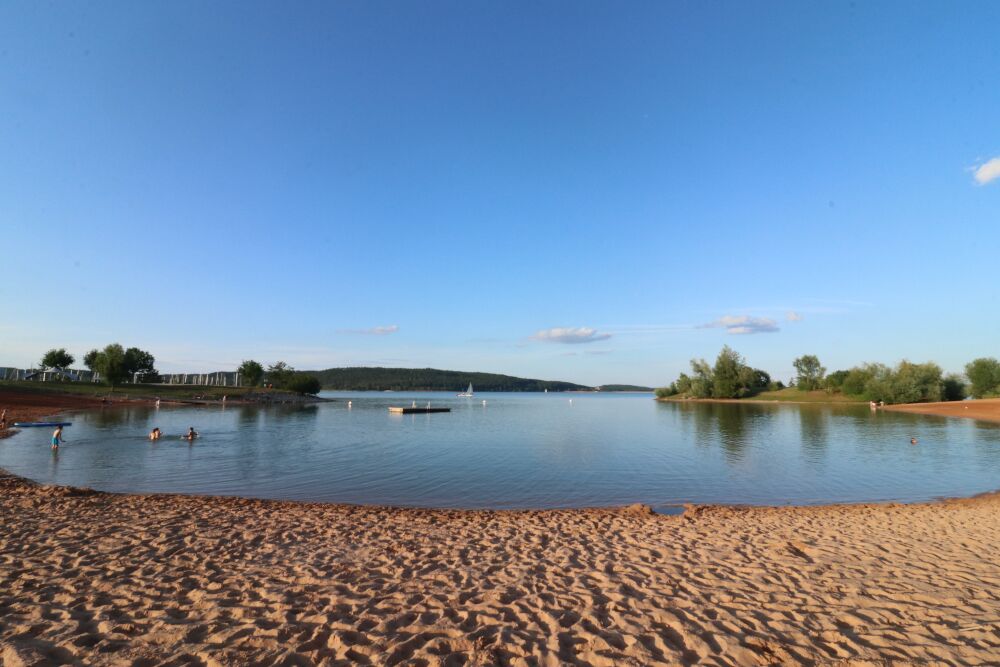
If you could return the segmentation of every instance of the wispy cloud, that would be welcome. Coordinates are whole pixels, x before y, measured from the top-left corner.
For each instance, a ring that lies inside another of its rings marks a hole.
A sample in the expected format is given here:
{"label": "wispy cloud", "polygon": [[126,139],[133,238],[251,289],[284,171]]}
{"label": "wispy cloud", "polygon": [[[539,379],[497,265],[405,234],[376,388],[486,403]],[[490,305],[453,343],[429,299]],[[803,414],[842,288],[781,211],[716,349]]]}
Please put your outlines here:
{"label": "wispy cloud", "polygon": [[392,325],[378,326],[366,329],[344,329],[338,330],[338,333],[345,334],[368,335],[380,335],[378,336],[394,334],[399,331],[399,326],[393,323]]}
{"label": "wispy cloud", "polygon": [[1000,157],[995,157],[974,168],[973,175],[976,182],[980,185],[984,185],[996,179],[1000,178]]}
{"label": "wispy cloud", "polygon": [[803,315],[793,310],[791,310],[786,313],[786,319],[790,322],[795,322],[803,320]]}
{"label": "wispy cloud", "polygon": [[712,322],[704,324],[699,328],[725,328],[728,334],[743,335],[762,333],[773,333],[780,330],[775,321],[769,318],[748,316],[746,315],[738,316],[726,315]]}
{"label": "wispy cloud", "polygon": [[612,335],[608,333],[599,333],[596,329],[588,327],[567,328],[561,327],[557,327],[538,331],[530,339],[545,342],[572,344],[590,343],[609,339]]}
{"label": "wispy cloud", "polygon": [[559,356],[579,356],[583,355],[588,356],[601,356],[610,354],[613,352],[610,350],[586,350],[581,353],[576,351],[564,352]]}

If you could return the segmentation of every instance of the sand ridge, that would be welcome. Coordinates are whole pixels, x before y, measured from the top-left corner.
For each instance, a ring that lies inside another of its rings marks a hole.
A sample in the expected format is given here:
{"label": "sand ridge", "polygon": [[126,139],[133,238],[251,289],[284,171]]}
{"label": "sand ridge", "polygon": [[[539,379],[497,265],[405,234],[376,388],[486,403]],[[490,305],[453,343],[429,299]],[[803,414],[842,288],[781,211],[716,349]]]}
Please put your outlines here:
{"label": "sand ridge", "polygon": [[155,665],[199,664],[628,665],[663,664],[995,664],[1000,651],[1000,529],[996,496],[947,503],[786,508],[693,507],[680,517],[657,516],[638,509],[504,512],[399,509],[204,497],[120,495],[38,485],[6,474],[0,480],[0,653],[5,665],[53,663]]}

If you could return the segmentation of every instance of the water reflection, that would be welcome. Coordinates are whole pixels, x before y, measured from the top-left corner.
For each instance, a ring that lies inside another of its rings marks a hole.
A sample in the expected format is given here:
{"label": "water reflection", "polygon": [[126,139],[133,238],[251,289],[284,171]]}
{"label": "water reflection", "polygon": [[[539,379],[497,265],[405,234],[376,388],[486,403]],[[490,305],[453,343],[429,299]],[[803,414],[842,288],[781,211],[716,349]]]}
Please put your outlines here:
{"label": "water reflection", "polygon": [[[39,481],[119,491],[205,493],[342,502],[457,507],[558,507],[645,503],[658,506],[689,502],[758,503],[770,504],[927,499],[944,495],[965,495],[1000,488],[1000,427],[963,420],[932,418],[852,407],[754,404],[655,403],[647,398],[575,396],[572,409],[563,397],[491,395],[487,409],[460,399],[415,394],[345,396],[345,402],[306,406],[163,407],[133,406],[73,414],[66,446],[51,454],[46,433],[28,430],[0,442],[0,466]],[[446,404],[452,413],[392,420],[386,407],[413,401]],[[179,438],[191,425],[203,436],[191,444]],[[146,436],[155,425],[163,429],[163,440],[151,443]],[[909,445],[910,436],[919,438],[919,446]]]}
{"label": "water reflection", "polygon": [[800,430],[800,439],[803,453],[807,461],[814,463],[822,462],[826,454],[828,445],[829,413],[824,407],[803,405],[799,407],[798,411]]}

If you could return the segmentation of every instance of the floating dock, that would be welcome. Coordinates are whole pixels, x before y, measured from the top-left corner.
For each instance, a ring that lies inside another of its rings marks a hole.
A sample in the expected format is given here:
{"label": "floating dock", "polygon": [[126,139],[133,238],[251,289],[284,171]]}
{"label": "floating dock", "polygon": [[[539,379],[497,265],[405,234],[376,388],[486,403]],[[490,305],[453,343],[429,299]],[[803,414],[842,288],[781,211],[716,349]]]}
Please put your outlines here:
{"label": "floating dock", "polygon": [[436,408],[426,407],[389,407],[388,409],[390,413],[399,414],[416,414],[435,413],[450,412],[452,408],[434,407]]}

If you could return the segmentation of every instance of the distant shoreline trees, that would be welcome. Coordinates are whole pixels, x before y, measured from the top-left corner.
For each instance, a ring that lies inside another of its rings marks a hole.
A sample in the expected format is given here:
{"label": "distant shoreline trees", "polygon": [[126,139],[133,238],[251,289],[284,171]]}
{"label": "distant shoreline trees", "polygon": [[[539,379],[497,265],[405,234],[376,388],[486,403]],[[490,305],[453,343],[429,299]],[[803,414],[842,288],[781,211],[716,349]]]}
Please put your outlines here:
{"label": "distant shoreline trees", "polygon": [[[916,363],[904,360],[893,367],[878,363],[867,363],[845,370],[837,370],[828,375],[816,355],[802,355],[792,362],[797,371],[796,386],[803,391],[825,390],[829,394],[840,394],[862,400],[880,401],[890,404],[963,400],[968,395],[965,380],[957,374],[946,374],[934,362]],[[701,359],[691,359],[692,375],[681,373],[676,381],[656,391],[658,397],[682,396],[692,398],[744,398],[758,394],[767,389],[776,390],[781,383],[772,383],[766,373],[748,367],[739,354],[725,345],[713,368]],[[972,384],[971,395],[978,398],[1000,394],[1000,362],[992,358],[980,358],[966,365],[966,373]],[[751,373],[760,373],[758,377],[751,377]]]}

